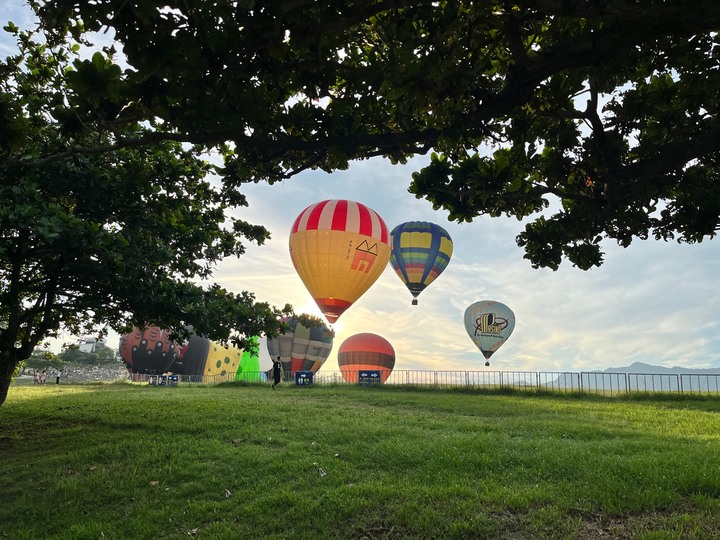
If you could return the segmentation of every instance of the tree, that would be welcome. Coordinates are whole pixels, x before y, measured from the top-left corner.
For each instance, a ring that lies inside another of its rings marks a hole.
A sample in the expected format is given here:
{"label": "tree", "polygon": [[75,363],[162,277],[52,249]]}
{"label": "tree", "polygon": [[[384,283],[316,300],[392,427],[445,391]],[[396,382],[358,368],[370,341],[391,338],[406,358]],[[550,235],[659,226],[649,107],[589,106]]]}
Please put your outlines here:
{"label": "tree", "polygon": [[14,380],[15,377],[19,376],[24,374],[28,366],[26,361],[20,361],[16,366],[13,372],[11,379]]}
{"label": "tree", "polygon": [[[68,34],[81,39],[85,31],[113,31],[131,68],[119,75],[110,92],[101,85],[105,72],[91,62],[78,63],[69,82],[74,112],[61,120],[67,128],[97,129],[102,125],[121,126],[142,117],[155,128],[152,132],[111,138],[111,147],[129,147],[166,139],[202,144],[234,141],[235,152],[226,156],[225,185],[232,188],[248,181],[276,181],[308,168],[334,169],[346,167],[349,160],[383,155],[395,161],[434,150],[430,164],[413,176],[410,192],[449,212],[449,220],[468,221],[480,215],[533,218],[516,240],[533,266],[557,267],[564,257],[584,270],[602,264],[601,240],[608,237],[627,247],[637,237],[696,242],[716,236],[719,225],[718,139],[720,3],[683,0],[575,0],[480,0],[361,0],[339,3],[329,0],[268,1],[256,4],[253,0],[199,1],[60,0],[35,3],[47,32],[59,39]],[[98,150],[75,145],[64,153]]]}
{"label": "tree", "polygon": [[78,345],[71,345],[65,346],[58,356],[59,360],[64,363],[74,363],[94,365],[109,364],[118,362],[115,351],[103,344],[97,344],[93,351],[90,352],[82,351]]}
{"label": "tree", "polygon": [[34,349],[30,356],[25,360],[19,361],[18,366],[22,370],[20,374],[24,373],[24,368],[29,368],[37,370],[48,369],[54,366],[58,367],[62,366],[62,360],[59,355],[56,354],[51,351],[43,343],[41,347]]}
{"label": "tree", "polygon": [[[82,129],[74,131],[58,119],[68,112],[65,91],[66,81],[74,76],[65,71],[72,52],[68,47],[34,39],[31,33],[14,30],[19,40],[19,53],[0,64],[0,114],[16,118],[2,130],[0,170],[0,313],[0,405],[4,402],[15,366],[31,354],[39,342],[63,329],[76,335],[89,334],[108,326],[119,330],[159,323],[183,335],[191,325],[196,333],[241,343],[244,337],[277,332],[282,312],[264,303],[256,303],[249,292],[233,294],[216,285],[200,286],[196,281],[210,278],[215,263],[225,257],[242,255],[244,239],[261,243],[269,236],[267,230],[228,216],[228,212],[247,203],[239,192],[214,185],[205,177],[214,167],[197,157],[195,150],[170,141],[109,152],[70,153],[62,159],[43,160],[43,156],[61,153],[76,144],[89,148],[95,145],[104,146],[111,137],[143,137],[144,126],[129,122],[91,133]],[[98,54],[90,62],[105,74],[110,88],[120,71]],[[10,156],[23,155],[19,163]]]}

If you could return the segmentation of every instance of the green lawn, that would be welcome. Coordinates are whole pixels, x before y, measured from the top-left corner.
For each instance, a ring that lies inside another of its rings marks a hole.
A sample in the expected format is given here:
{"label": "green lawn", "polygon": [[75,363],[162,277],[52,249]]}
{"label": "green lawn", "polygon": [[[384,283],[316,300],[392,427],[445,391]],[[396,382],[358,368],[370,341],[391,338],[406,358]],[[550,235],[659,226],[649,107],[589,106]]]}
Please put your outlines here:
{"label": "green lawn", "polygon": [[300,388],[285,385],[274,392],[266,385],[181,386],[168,388],[125,384],[11,387],[8,399],[0,409],[0,538],[128,539],[192,538],[579,538],[720,538],[720,399],[658,396],[642,399],[482,393],[478,391],[414,390],[401,387],[360,388],[351,386]]}

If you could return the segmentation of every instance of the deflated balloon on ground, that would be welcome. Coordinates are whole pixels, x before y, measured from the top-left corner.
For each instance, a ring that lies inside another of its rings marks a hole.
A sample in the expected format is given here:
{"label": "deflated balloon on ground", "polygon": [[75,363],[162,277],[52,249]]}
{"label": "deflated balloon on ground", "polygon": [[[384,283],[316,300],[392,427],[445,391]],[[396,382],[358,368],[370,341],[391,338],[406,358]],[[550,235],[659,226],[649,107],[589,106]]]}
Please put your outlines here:
{"label": "deflated balloon on ground", "polygon": [[157,327],[149,327],[144,330],[136,327],[132,331],[120,337],[119,351],[121,358],[130,372],[144,374],[161,374],[167,372],[171,365],[179,358],[180,348],[169,337],[169,332]]}
{"label": "deflated balloon on ground", "polygon": [[203,337],[193,335],[184,347],[178,360],[173,367],[173,372],[183,375],[195,377],[202,377],[208,380],[243,380],[258,374],[260,370],[259,366],[258,355],[250,349],[246,350],[232,346],[227,346]]}
{"label": "deflated balloon on ground", "polygon": [[328,358],[333,347],[334,332],[320,320],[316,318],[317,324],[312,324],[293,317],[282,320],[291,327],[289,331],[275,338],[267,339],[267,349],[271,358],[281,357],[284,372],[310,371],[315,372],[319,370]]}
{"label": "deflated balloon on ground", "polygon": [[231,346],[226,346],[203,337],[193,334],[186,343],[180,345],[170,340],[168,331],[155,327],[150,327],[143,331],[137,328],[130,333],[121,337],[119,350],[122,358],[131,373],[150,374],[172,373],[210,381],[221,380],[257,379],[265,377],[260,374],[259,358],[257,352],[257,338],[249,338],[250,343],[255,343],[255,351],[250,346],[246,350]]}

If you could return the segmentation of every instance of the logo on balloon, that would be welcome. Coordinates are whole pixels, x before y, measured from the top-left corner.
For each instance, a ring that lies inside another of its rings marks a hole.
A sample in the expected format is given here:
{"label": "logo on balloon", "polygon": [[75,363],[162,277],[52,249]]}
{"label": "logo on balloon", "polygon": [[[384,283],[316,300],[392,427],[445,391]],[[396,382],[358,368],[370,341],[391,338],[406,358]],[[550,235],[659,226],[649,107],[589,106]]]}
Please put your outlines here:
{"label": "logo on balloon", "polygon": [[475,330],[474,335],[483,334],[499,335],[508,325],[508,321],[504,318],[498,317],[493,313],[487,313],[483,314],[475,320]]}
{"label": "logo on balloon", "polygon": [[[488,360],[508,338],[513,331],[515,324],[515,315],[509,307],[497,301],[479,301],[469,305],[464,314],[464,326],[469,336]],[[486,366],[490,364],[486,362]]]}
{"label": "logo on balloon", "polygon": [[376,242],[370,247],[367,241],[363,241],[355,250],[354,258],[351,264],[351,269],[360,271],[366,273],[368,273],[372,267],[378,253],[378,246]]}

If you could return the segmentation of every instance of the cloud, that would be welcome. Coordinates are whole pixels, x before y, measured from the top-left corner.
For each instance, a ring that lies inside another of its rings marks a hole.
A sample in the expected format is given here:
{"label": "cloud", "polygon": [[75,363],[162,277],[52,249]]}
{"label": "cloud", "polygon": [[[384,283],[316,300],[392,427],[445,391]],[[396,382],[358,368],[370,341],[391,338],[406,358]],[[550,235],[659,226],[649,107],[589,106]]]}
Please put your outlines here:
{"label": "cloud", "polygon": [[430,204],[406,193],[411,172],[424,165],[421,157],[406,166],[395,166],[378,159],[352,164],[349,170],[331,174],[310,171],[276,186],[252,185],[245,189],[250,203],[246,219],[268,226],[274,237],[265,247],[253,248],[239,261],[225,262],[217,276],[226,282],[258,292],[258,297],[280,304],[312,305],[301,281],[295,276],[287,249],[289,230],[295,217],[307,206],[325,198],[349,198],[363,203],[378,211],[390,227],[407,220],[430,220],[446,228],[454,240],[454,255],[447,269],[419,298],[420,306],[410,306],[411,295],[389,267],[375,285],[340,318],[335,347],[327,366],[336,365],[336,351],[342,341],[356,332],[374,332],[390,340],[397,353],[397,369],[481,369],[485,361],[463,329],[462,315],[466,307],[477,300],[492,299],[504,302],[516,312],[517,324],[513,335],[493,357],[493,369],[526,370],[561,370],[600,369],[640,361],[656,365],[713,366],[719,363],[716,338],[718,309],[712,300],[719,250],[714,242],[691,246],[651,241],[634,243],[628,250],[608,243],[605,266],[585,272],[564,263],[558,271],[532,269],[514,239],[524,225],[513,218],[478,219],[468,224],[449,223],[443,211],[434,212]]}

